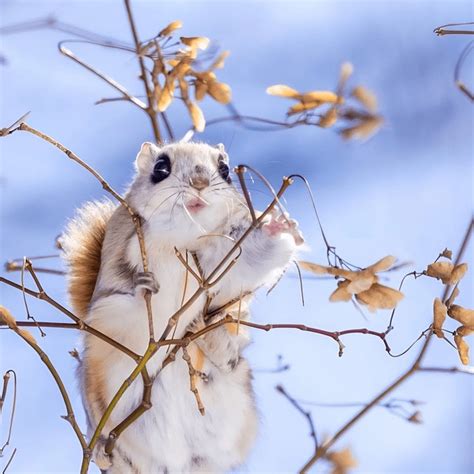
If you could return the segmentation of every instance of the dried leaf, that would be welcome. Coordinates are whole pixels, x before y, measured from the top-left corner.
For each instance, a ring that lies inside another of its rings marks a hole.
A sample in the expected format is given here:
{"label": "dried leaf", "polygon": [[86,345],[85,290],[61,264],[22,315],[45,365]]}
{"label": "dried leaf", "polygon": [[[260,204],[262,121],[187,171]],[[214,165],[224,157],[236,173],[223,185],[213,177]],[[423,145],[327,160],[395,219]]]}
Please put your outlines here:
{"label": "dried leaf", "polygon": [[344,139],[367,139],[372,135],[379,129],[383,122],[383,118],[378,116],[374,116],[362,121],[358,124],[354,126],[343,129],[339,132]]}
{"label": "dried leaf", "polygon": [[215,81],[208,82],[208,93],[218,102],[222,104],[228,104],[231,100],[231,88],[227,84]]}
{"label": "dried leaf", "polygon": [[396,257],[389,255],[374,263],[368,267],[367,266],[367,270],[371,271],[374,273],[376,273],[387,270],[395,263],[396,259]]}
{"label": "dried leaf", "polygon": [[205,37],[180,37],[181,42],[187,46],[193,49],[198,49],[205,50],[209,46],[210,42],[209,38]]}
{"label": "dried leaf", "polygon": [[214,70],[215,69],[220,69],[224,67],[224,63],[226,58],[229,56],[230,52],[231,51],[223,51],[216,59],[212,64],[210,67],[210,69]]}
{"label": "dried leaf", "polygon": [[449,283],[450,285],[454,285],[458,283],[464,276],[468,269],[468,265],[466,263],[462,263],[462,264],[457,265],[452,272],[450,277],[449,279]]}
{"label": "dried leaf", "polygon": [[369,111],[374,114],[376,113],[377,109],[377,99],[374,93],[362,86],[357,86],[352,90],[351,95],[357,100]]}
{"label": "dried leaf", "polygon": [[464,308],[458,305],[453,304],[449,307],[448,311],[448,315],[459,322],[463,325],[474,329],[474,310]]}
{"label": "dried leaf", "polygon": [[331,107],[320,119],[318,123],[319,126],[323,128],[328,128],[332,126],[336,123],[338,117],[337,110],[335,107]]}
{"label": "dried leaf", "polygon": [[311,91],[306,93],[302,93],[298,99],[302,102],[312,102],[317,101],[323,103],[335,103],[340,102],[340,98],[333,92],[329,91]]}
{"label": "dried leaf", "polygon": [[300,267],[308,271],[318,274],[329,274],[335,276],[342,277],[351,280],[356,278],[357,272],[354,272],[340,268],[336,268],[332,267],[324,266],[310,262],[304,261],[298,261]]}
{"label": "dried leaf", "polygon": [[37,345],[37,342],[31,332],[25,329],[18,329],[18,334],[21,336],[31,344],[33,345]]}
{"label": "dried leaf", "polygon": [[354,272],[354,277],[351,281],[347,288],[348,291],[353,294],[357,294],[367,290],[375,283],[379,280],[373,273],[365,271],[359,272]]}
{"label": "dried leaf", "polygon": [[311,272],[317,274],[327,274],[328,272],[328,267],[324,266],[314,263],[306,261],[298,261],[299,266],[303,269]]}
{"label": "dried leaf", "polygon": [[441,254],[439,255],[442,257],[448,258],[450,261],[452,257],[452,251],[446,248],[445,248]]}
{"label": "dried leaf", "polygon": [[204,98],[208,87],[206,82],[200,80],[196,80],[195,85],[195,100],[200,101]]}
{"label": "dried leaf", "polygon": [[457,286],[455,286],[452,291],[450,296],[449,297],[445,302],[445,305],[449,308],[453,303],[455,299],[456,299],[460,292]]}
{"label": "dried leaf", "polygon": [[469,365],[469,347],[467,343],[465,341],[462,336],[461,336],[457,334],[454,337],[454,341],[457,347],[460,359],[463,365]]}
{"label": "dried leaf", "polygon": [[175,20],[169,24],[157,34],[162,37],[168,36],[176,30],[181,28],[182,26],[182,22],[178,20]]}
{"label": "dried leaf", "polygon": [[271,86],[266,89],[266,93],[270,95],[278,96],[283,97],[298,98],[300,97],[300,93],[296,90],[286,85],[284,85],[278,84],[280,85],[275,85]]}
{"label": "dried leaf", "polygon": [[470,328],[465,326],[460,326],[460,327],[456,329],[456,332],[459,336],[463,337],[468,336],[474,333],[474,328]]}
{"label": "dried leaf", "polygon": [[451,274],[455,266],[450,262],[446,261],[438,261],[427,266],[426,275],[434,278],[441,279],[444,284],[448,284],[451,277]]}
{"label": "dried leaf", "polygon": [[435,298],[433,306],[434,319],[433,320],[433,331],[436,335],[436,336],[440,338],[444,338],[444,335],[442,329],[445,320],[447,315],[447,309],[446,305],[442,302],[440,298]]}
{"label": "dried leaf", "polygon": [[187,105],[189,111],[191,116],[192,121],[194,126],[198,132],[202,132],[205,128],[205,124],[206,124],[204,116],[202,111],[197,104],[193,102],[189,102]]}
{"label": "dried leaf", "polygon": [[375,282],[370,289],[355,295],[358,302],[362,304],[367,305],[370,311],[375,311],[378,309],[393,309],[403,297],[403,293],[397,290]]}
{"label": "dried leaf", "polygon": [[301,102],[296,104],[288,109],[287,114],[289,116],[299,113],[305,112],[311,110],[312,110],[322,105],[322,103],[318,101],[311,101],[309,102]]}
{"label": "dried leaf", "polygon": [[12,315],[8,309],[1,305],[0,306],[0,321],[4,323],[9,327],[13,329],[13,328],[17,328],[17,324],[15,319]]}
{"label": "dried leaf", "polygon": [[335,451],[329,452],[325,457],[333,464],[331,472],[333,474],[346,474],[349,469],[357,467],[357,462],[352,455],[351,451],[348,447],[340,451]]}
{"label": "dried leaf", "polygon": [[353,294],[348,291],[347,292],[347,287],[350,283],[349,279],[344,281],[340,281],[337,283],[338,287],[330,296],[329,300],[332,302],[337,302],[342,301],[346,302],[351,300]]}
{"label": "dried leaf", "polygon": [[417,410],[411,416],[407,418],[407,421],[416,424],[422,424],[423,422],[421,411]]}
{"label": "dried leaf", "polygon": [[191,65],[190,66],[190,61],[186,59],[184,59],[178,62],[171,72],[171,76],[172,75],[178,78],[182,78],[190,69]]}
{"label": "dried leaf", "polygon": [[166,110],[171,103],[174,96],[174,84],[175,78],[171,76],[168,76],[164,87],[159,98],[157,105],[159,111],[162,112]]}
{"label": "dried leaf", "polygon": [[345,83],[353,73],[353,66],[350,62],[346,62],[341,65],[340,76],[340,83]]}

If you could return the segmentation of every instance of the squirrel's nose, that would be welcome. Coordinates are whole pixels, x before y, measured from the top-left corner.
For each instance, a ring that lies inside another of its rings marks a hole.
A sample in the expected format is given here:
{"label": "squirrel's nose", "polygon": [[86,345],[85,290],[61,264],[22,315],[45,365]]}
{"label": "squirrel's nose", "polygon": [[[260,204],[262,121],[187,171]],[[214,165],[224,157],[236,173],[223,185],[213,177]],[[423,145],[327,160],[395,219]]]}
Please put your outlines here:
{"label": "squirrel's nose", "polygon": [[191,177],[189,180],[189,185],[200,191],[209,186],[209,179],[206,177],[199,176],[197,177]]}

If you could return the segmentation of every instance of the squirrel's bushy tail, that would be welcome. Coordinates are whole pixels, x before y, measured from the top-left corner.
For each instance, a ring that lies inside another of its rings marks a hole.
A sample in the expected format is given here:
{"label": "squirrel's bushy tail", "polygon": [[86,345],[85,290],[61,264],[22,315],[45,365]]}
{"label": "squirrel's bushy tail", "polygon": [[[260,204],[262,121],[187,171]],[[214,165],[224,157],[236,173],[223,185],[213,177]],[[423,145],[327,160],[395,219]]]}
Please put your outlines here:
{"label": "squirrel's bushy tail", "polygon": [[63,257],[68,267],[67,272],[68,291],[71,304],[76,315],[82,319],[86,316],[96,283],[100,267],[102,245],[104,240],[106,225],[116,208],[115,204],[108,200],[89,202],[77,211],[76,216],[69,222],[60,238],[59,242],[63,251]]}

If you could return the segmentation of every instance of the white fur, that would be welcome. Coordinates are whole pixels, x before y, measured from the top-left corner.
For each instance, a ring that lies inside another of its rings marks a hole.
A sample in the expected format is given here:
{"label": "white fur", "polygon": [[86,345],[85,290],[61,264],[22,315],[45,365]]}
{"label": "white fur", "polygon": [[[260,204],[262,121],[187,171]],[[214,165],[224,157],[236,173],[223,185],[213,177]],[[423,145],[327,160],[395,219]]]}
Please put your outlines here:
{"label": "white fur", "polygon": [[[188,369],[179,352],[175,361],[159,372],[167,350],[161,348],[148,364],[150,375],[155,378],[152,393],[152,408],[126,429],[117,441],[115,453],[108,459],[104,454],[102,441],[94,452],[95,462],[109,473],[135,472],[142,474],[162,472],[224,472],[244,462],[256,435],[257,419],[251,387],[251,375],[246,361],[242,357],[234,369],[229,361],[237,361],[248,340],[242,327],[238,335],[232,335],[222,327],[197,342],[206,356],[202,371],[210,377],[209,383],[199,379],[197,384],[206,412],[204,416],[199,413],[194,396],[190,391]],[[150,268],[161,289],[152,297],[155,337],[159,339],[170,317],[181,307],[186,271],[175,255],[175,246],[185,255],[186,249],[197,252],[205,274],[209,275],[234,244],[226,235],[242,233],[250,224],[249,214],[238,193],[216,173],[219,155],[225,155],[222,149],[198,143],[168,145],[160,149],[150,144],[144,144],[137,158],[137,175],[126,198],[145,220],[144,229]],[[141,355],[148,345],[148,322],[142,291],[130,287],[130,281],[117,277],[116,264],[120,254],[132,268],[142,271],[140,252],[136,235],[126,239],[123,234],[130,231],[129,216],[117,214],[109,223],[103,248],[101,269],[87,323],[102,331]],[[282,273],[295,254],[295,241],[287,232],[272,236],[264,227],[253,231],[242,245],[242,253],[232,269],[210,292],[213,297],[212,306],[217,307],[246,292],[254,292],[259,286],[272,284]],[[83,357],[84,369],[98,361],[104,369],[105,391],[104,402],[108,404],[122,383],[130,374],[136,365],[133,360],[96,338],[86,335]],[[138,377],[128,389],[113,412],[103,432],[104,437],[140,404],[143,392],[143,381]],[[211,186],[200,192],[208,207],[192,215],[186,209],[186,201],[200,194],[188,186],[188,180],[197,165],[211,180]],[[180,317],[175,337],[182,337],[191,324],[199,324],[205,299],[204,294]],[[168,153],[172,162],[172,175],[160,183],[152,184],[149,177],[159,153]],[[89,436],[93,431],[102,413],[95,393],[85,393],[86,409],[90,421]],[[199,288],[194,278],[189,274],[185,301]],[[170,198],[173,192],[183,193]]]}

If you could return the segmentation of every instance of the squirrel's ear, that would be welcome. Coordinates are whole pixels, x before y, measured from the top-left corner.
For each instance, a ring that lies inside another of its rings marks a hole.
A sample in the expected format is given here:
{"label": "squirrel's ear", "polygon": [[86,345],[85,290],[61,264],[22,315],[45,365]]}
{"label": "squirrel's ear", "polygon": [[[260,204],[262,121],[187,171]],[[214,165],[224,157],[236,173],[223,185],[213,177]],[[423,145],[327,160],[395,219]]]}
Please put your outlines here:
{"label": "squirrel's ear", "polygon": [[225,150],[224,144],[220,143],[214,146],[219,150],[220,154],[224,160],[224,161],[228,163],[229,162],[229,158]]}
{"label": "squirrel's ear", "polygon": [[139,152],[136,158],[135,164],[137,171],[142,172],[146,172],[150,170],[151,164],[158,154],[159,152],[159,147],[150,142],[143,143]]}

